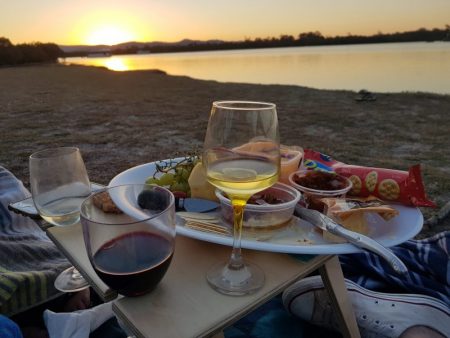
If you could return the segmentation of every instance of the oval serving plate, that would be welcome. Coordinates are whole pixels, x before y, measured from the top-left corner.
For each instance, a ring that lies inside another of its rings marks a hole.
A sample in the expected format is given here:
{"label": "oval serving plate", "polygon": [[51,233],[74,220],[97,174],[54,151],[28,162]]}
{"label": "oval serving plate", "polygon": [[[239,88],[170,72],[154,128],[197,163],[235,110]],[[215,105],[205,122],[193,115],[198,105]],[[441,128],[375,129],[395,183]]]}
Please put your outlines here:
{"label": "oval serving plate", "polygon": [[[277,252],[303,254],[341,254],[361,252],[362,250],[348,243],[331,243],[324,240],[314,226],[303,220],[294,217],[287,225],[276,230],[268,231],[262,230],[244,231],[242,241],[242,247],[248,249]],[[409,240],[419,233],[423,225],[423,216],[418,208],[396,205],[391,205],[399,211],[399,215],[387,222],[377,215],[369,218],[369,231],[368,236],[387,247],[394,246]],[[125,184],[143,184],[149,176],[153,175],[156,169],[155,162],[151,162],[131,168],[117,175],[110,181],[109,186],[113,186]],[[192,229],[184,226],[184,221],[178,216],[176,227],[178,234],[189,237],[209,242],[232,246],[232,237]],[[178,158],[174,161],[182,159]]]}

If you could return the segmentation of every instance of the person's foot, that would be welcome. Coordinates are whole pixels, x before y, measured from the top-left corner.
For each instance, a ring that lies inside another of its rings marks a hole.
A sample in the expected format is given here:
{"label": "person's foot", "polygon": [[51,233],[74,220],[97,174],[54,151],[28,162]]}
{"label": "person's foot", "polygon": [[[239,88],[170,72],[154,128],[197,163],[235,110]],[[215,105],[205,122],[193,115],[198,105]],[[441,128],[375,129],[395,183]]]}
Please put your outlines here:
{"label": "person's foot", "polygon": [[[426,326],[438,332],[446,337],[450,337],[450,309],[442,302],[427,296],[408,294],[390,294],[371,291],[363,288],[351,281],[345,280],[350,299],[352,303],[356,318],[362,337],[398,337],[407,329],[414,326]],[[283,302],[286,309],[294,315],[313,324],[320,325],[330,329],[339,330],[337,319],[331,305],[328,294],[324,287],[321,276],[312,276],[304,279],[287,288],[283,294]]]}

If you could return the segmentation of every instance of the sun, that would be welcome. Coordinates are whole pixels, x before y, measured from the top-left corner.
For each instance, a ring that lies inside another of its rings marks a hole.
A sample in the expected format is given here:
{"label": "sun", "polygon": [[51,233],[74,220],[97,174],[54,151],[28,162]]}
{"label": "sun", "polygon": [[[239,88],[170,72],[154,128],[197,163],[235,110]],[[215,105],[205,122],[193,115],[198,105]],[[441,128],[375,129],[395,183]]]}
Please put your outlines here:
{"label": "sun", "polygon": [[135,34],[129,30],[123,27],[116,25],[103,25],[98,27],[93,28],[91,32],[89,32],[87,36],[86,41],[89,45],[97,45],[101,44],[108,45],[114,45],[120,43],[137,40]]}
{"label": "sun", "polygon": [[125,42],[136,41],[149,41],[152,37],[152,29],[148,22],[144,20],[141,16],[135,13],[130,13],[125,9],[110,8],[106,9],[102,8],[101,10],[92,10],[79,17],[72,27],[70,35],[73,44],[96,45],[113,45]]}

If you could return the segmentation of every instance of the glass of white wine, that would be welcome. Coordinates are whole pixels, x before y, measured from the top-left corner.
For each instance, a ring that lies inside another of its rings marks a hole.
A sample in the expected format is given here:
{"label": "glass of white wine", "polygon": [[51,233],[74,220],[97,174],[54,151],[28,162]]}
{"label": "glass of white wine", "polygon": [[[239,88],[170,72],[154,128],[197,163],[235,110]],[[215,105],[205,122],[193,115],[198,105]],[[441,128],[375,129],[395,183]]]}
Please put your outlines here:
{"label": "glass of white wine", "polygon": [[233,233],[233,249],[229,261],[220,263],[212,267],[207,274],[207,280],[214,289],[222,293],[230,295],[243,295],[252,293],[263,287],[265,278],[263,270],[252,262],[244,262],[241,251],[241,245],[243,214],[247,201],[252,195],[269,187],[277,182],[280,169],[280,154],[278,124],[276,106],[272,103],[241,101],[217,101],[213,103],[205,139],[202,159],[208,181],[217,188],[225,192],[232,202],[234,216]]}
{"label": "glass of white wine", "polygon": [[[32,154],[29,159],[30,179],[32,198],[35,206],[41,217],[49,223],[56,226],[67,226],[75,224],[80,221],[80,208],[82,203],[91,193],[91,187],[85,166],[79,149],[75,147],[61,147],[57,148],[46,149]],[[88,284],[77,270],[73,266],[60,274],[55,281],[55,287],[59,290],[65,292],[73,292],[81,290],[89,286]]]}

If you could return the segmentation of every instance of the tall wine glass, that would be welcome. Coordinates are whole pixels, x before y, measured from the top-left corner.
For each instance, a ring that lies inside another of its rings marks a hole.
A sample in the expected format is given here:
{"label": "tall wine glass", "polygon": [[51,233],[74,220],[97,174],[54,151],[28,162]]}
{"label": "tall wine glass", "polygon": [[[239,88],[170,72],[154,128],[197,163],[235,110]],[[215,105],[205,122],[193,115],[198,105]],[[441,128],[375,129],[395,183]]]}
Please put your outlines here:
{"label": "tall wine glass", "polygon": [[[83,200],[89,196],[91,192],[90,184],[86,169],[79,149],[74,147],[61,147],[42,150],[32,154],[29,159],[30,179],[31,190],[33,202],[41,217],[52,225],[61,226],[67,226],[75,224],[80,220],[80,207]],[[55,287],[59,290],[65,292],[73,292],[81,290],[89,286],[88,284],[78,271],[73,267],[71,267],[61,273],[55,280]]]}
{"label": "tall wine glass", "polygon": [[222,293],[232,295],[245,295],[256,291],[263,286],[265,277],[263,271],[256,264],[244,262],[241,251],[241,244],[243,213],[246,204],[250,196],[271,186],[278,180],[280,168],[280,158],[278,124],[276,106],[271,103],[240,101],[218,101],[213,103],[205,139],[202,161],[209,182],[226,193],[232,202],[234,218],[233,245],[232,253],[229,261],[214,266],[207,272],[207,280],[212,287]]}

